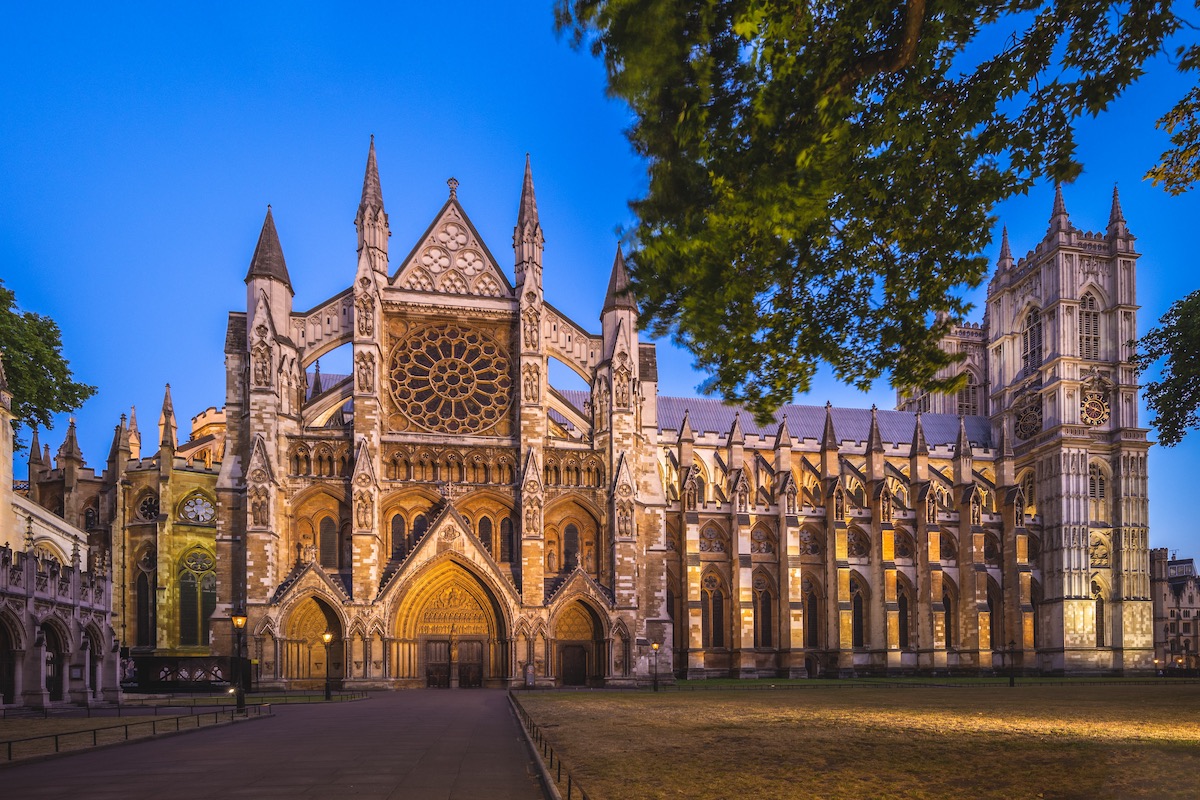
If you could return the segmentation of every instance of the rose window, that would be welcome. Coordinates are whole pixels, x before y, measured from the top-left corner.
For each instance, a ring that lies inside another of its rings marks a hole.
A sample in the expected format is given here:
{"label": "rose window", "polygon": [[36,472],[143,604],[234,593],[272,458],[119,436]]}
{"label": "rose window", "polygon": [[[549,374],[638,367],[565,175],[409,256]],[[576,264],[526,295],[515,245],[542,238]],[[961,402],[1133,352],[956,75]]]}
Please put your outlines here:
{"label": "rose window", "polygon": [[486,334],[451,323],[431,326],[418,330],[394,348],[390,360],[389,387],[392,397],[402,414],[417,427],[429,431],[456,433],[482,432],[492,427],[503,417],[510,404],[511,368],[508,356],[496,341]]}
{"label": "rose window", "polygon": [[159,513],[159,501],[157,496],[153,495],[148,495],[139,502],[137,509],[139,517],[145,520],[153,520],[157,518]]}
{"label": "rose window", "polygon": [[188,522],[203,523],[209,522],[214,518],[215,512],[215,508],[212,502],[207,498],[201,495],[195,495],[186,500],[183,506],[183,516]]}

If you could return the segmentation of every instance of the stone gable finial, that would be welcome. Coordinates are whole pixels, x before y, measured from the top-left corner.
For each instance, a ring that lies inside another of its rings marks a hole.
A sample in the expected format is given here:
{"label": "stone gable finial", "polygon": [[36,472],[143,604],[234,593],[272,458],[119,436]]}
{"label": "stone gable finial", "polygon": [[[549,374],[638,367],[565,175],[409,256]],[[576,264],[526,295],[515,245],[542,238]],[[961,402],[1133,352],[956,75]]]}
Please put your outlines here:
{"label": "stone gable finial", "polygon": [[452,177],[447,180],[447,184],[449,188],[449,196],[451,199],[455,199],[457,194],[457,190],[459,183],[457,179]]}

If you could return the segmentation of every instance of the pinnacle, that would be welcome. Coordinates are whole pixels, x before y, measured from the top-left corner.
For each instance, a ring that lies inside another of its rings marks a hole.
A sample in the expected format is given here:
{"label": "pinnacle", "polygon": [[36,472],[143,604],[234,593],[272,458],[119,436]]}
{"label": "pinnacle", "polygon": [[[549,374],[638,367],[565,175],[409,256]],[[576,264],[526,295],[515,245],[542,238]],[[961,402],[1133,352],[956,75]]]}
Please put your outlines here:
{"label": "pinnacle", "polygon": [[1012,256],[1007,229],[1004,225],[1002,228],[1002,236],[1001,249],[999,259],[1000,264],[1008,263],[1011,264],[1012,260]]}
{"label": "pinnacle", "polygon": [[289,291],[293,290],[273,218],[271,207],[268,205],[267,211],[256,247],[245,279],[246,283],[255,278],[265,278],[277,280],[285,284]]}
{"label": "pinnacle", "polygon": [[383,209],[383,201],[374,143],[373,133],[371,136],[367,162],[364,177],[360,210],[371,209]]}
{"label": "pinnacle", "polygon": [[615,309],[637,309],[631,294],[629,277],[621,247],[618,243],[602,313]]}
{"label": "pinnacle", "polygon": [[523,229],[526,225],[539,226],[539,220],[532,175],[530,157],[527,153],[517,221],[517,229]]}

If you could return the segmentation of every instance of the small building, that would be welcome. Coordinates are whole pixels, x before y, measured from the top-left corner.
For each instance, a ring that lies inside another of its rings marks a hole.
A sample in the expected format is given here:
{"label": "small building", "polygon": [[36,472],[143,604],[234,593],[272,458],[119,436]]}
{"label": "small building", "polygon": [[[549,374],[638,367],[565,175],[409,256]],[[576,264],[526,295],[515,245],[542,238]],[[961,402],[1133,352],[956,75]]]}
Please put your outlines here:
{"label": "small building", "polygon": [[[0,706],[19,705],[38,707],[67,702],[87,705],[119,699],[118,655],[111,617],[111,585],[107,561],[102,551],[89,560],[86,533],[14,490],[13,467],[12,399],[0,364]],[[68,442],[74,442],[74,424],[68,432]]]}
{"label": "small building", "polygon": [[1196,572],[1193,558],[1181,559],[1169,556],[1167,548],[1156,548],[1151,551],[1155,642],[1155,662],[1160,670],[1200,669],[1200,577]]}

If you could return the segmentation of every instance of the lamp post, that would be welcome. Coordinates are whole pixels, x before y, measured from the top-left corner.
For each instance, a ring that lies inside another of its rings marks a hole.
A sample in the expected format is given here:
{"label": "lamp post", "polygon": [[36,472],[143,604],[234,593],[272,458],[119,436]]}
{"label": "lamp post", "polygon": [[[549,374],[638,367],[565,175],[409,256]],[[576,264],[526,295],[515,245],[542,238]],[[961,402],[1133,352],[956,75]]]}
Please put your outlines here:
{"label": "lamp post", "polygon": [[235,684],[234,688],[236,707],[238,714],[246,711],[244,685],[242,671],[242,659],[243,639],[247,618],[245,611],[239,608],[230,615],[235,635],[235,645],[234,662],[232,671]]}
{"label": "lamp post", "polygon": [[1009,687],[1015,687],[1015,641],[1010,640],[1008,644],[1009,664]]}
{"label": "lamp post", "polygon": [[331,683],[330,660],[330,647],[333,636],[332,632],[328,630],[322,634],[325,647],[326,663],[325,692],[325,701],[331,701]]}
{"label": "lamp post", "polygon": [[1161,676],[1161,671],[1160,666],[1161,662],[1159,658],[1154,658],[1153,661],[1154,664],[1156,677]]}
{"label": "lamp post", "polygon": [[653,691],[656,692],[659,690],[658,683],[658,671],[657,666],[660,643],[655,642],[652,643],[652,647],[654,658],[652,681]]}

